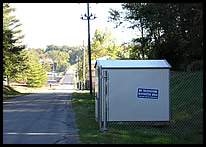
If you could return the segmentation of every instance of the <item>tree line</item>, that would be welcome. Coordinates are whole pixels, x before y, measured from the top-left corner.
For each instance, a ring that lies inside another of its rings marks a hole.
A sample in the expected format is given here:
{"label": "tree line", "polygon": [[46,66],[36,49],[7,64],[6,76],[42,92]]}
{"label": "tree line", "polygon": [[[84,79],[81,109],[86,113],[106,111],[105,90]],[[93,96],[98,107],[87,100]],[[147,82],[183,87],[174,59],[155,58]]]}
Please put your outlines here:
{"label": "tree line", "polygon": [[[124,25],[125,22],[131,22],[129,28],[137,30],[142,34],[138,37],[133,39],[133,43],[137,46],[133,48],[133,52],[141,53],[143,59],[166,59],[172,66],[174,70],[195,70],[202,69],[203,59],[203,3],[123,3],[122,6],[122,11],[118,10],[110,9],[109,13],[110,13],[109,21],[115,23],[117,27]],[[135,59],[139,57],[133,58]]]}
{"label": "tree line", "polygon": [[8,81],[20,82],[21,81],[26,81],[28,85],[35,87],[39,87],[46,84],[47,80],[47,77],[45,71],[43,67],[39,62],[35,55],[31,54],[31,52],[25,49],[26,47],[25,45],[21,45],[24,35],[21,35],[21,30],[17,28],[22,25],[19,20],[14,17],[16,16],[10,16],[10,13],[16,9],[12,8],[11,8],[9,3],[3,3],[3,75],[4,79],[6,77]]}
{"label": "tree line", "polygon": [[[129,29],[140,32],[140,35],[135,38],[130,42],[117,45],[117,41],[112,36],[111,31],[107,28],[104,30],[96,30],[91,42],[91,57],[93,61],[101,57],[107,56],[111,59],[141,60],[148,59],[166,59],[172,66],[172,70],[202,70],[203,58],[203,3],[125,3],[121,5],[123,9],[122,11],[110,9],[109,13],[110,13],[109,21],[116,24],[116,27],[124,26],[124,24],[130,22]],[[7,3],[3,3],[3,76],[8,78],[12,81],[26,81],[32,86],[41,86],[45,84],[47,80],[46,76],[46,71],[51,71],[54,69],[58,72],[68,69],[70,65],[74,64],[78,61],[80,65],[78,70],[81,80],[82,78],[83,52],[83,46],[70,47],[66,45],[58,46],[53,44],[51,45],[47,45],[46,49],[36,48],[38,49],[26,49],[26,45],[21,45],[21,42],[24,37],[18,27],[22,25],[14,16],[10,16],[9,13],[16,10]],[[46,57],[52,58],[55,65],[55,69],[48,63],[42,64],[38,61]],[[87,69],[88,59],[88,53],[85,51],[86,70]],[[88,47],[84,47],[86,51]]]}
{"label": "tree line", "polygon": [[53,68],[50,63],[46,62],[45,61],[43,65],[39,60],[48,57],[53,60],[53,66],[55,65],[55,72],[63,72],[69,68],[71,64],[75,63],[76,54],[80,47],[70,47],[66,45],[61,46],[51,45],[47,45],[46,49],[38,48],[36,49],[32,48],[26,49],[26,45],[22,45],[22,40],[25,36],[20,34],[22,32],[18,27],[22,25],[19,20],[14,17],[16,16],[10,16],[10,12],[15,11],[15,8],[11,8],[9,3],[3,3],[3,77],[8,79],[8,81],[15,82],[19,82],[24,81],[30,86],[35,87],[39,87],[43,86],[47,83],[48,77],[47,79],[46,71],[51,71]]}

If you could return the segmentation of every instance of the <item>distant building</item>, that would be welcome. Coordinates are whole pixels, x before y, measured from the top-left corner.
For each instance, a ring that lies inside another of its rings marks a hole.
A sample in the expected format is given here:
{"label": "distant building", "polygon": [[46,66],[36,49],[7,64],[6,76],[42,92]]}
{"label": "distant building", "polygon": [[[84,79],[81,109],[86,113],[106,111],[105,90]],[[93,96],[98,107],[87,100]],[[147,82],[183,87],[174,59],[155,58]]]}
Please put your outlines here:
{"label": "distant building", "polygon": [[51,66],[52,63],[53,65],[53,60],[49,57],[45,57],[42,59],[40,59],[40,63],[41,61],[43,65],[44,64],[47,62],[49,62]]}

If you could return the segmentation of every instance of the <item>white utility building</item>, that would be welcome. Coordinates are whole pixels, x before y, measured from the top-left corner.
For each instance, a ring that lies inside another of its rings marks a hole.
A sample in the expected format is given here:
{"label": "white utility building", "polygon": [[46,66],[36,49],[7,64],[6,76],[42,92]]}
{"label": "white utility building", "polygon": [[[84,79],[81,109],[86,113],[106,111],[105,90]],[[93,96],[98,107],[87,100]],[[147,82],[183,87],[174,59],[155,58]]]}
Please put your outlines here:
{"label": "white utility building", "polygon": [[99,123],[99,127],[101,127],[101,124],[104,120],[104,123],[109,122],[147,121],[162,121],[166,122],[170,121],[170,71],[171,65],[165,60],[97,60],[95,66],[96,69],[95,74],[95,113],[96,119]]}

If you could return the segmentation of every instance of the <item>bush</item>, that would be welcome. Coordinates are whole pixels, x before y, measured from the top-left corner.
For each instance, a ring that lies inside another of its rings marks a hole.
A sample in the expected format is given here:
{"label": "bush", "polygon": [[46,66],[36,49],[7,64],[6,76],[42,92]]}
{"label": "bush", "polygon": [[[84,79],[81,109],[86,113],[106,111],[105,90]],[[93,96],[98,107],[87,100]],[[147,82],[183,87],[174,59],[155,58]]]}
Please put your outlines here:
{"label": "bush", "polygon": [[195,60],[197,61],[193,61],[190,65],[187,66],[187,71],[202,71],[203,69],[203,61],[201,60]]}

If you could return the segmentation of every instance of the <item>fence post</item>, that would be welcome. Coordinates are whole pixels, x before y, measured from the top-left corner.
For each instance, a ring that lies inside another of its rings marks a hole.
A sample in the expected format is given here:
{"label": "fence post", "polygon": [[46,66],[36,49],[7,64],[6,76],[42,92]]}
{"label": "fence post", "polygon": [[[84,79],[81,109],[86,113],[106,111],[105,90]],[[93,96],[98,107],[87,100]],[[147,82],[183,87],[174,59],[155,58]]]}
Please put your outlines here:
{"label": "fence post", "polygon": [[104,89],[103,94],[104,92],[103,96],[104,95],[103,99],[105,100],[103,102],[104,106],[103,104],[104,108],[104,116],[103,114],[104,118],[104,124],[103,131],[107,131],[107,99],[106,101],[107,95],[107,71],[104,71],[103,74],[103,78],[104,78],[103,82],[104,80],[103,85],[104,88],[102,89]]}
{"label": "fence post", "polygon": [[98,107],[98,111],[99,109],[98,114],[98,118],[99,128],[101,131],[102,125],[102,96],[103,98],[102,93],[102,79],[103,81],[102,76],[103,78],[102,73],[102,66],[100,66],[99,71],[99,76],[100,74],[99,81],[99,92]]}

